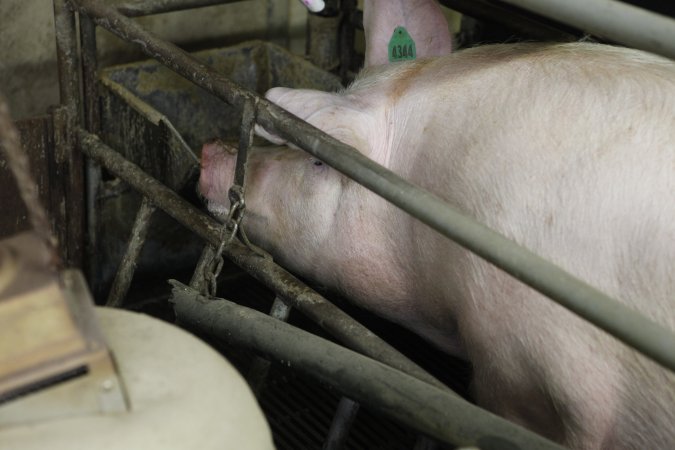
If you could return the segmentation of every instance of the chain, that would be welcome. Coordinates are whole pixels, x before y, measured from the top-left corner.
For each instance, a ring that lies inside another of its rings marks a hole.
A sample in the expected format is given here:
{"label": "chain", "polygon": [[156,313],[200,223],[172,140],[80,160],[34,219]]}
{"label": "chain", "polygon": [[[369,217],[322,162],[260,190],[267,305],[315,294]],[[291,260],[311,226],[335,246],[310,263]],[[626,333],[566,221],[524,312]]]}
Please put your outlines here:
{"label": "chain", "polygon": [[242,123],[240,133],[239,147],[235,170],[234,184],[230,189],[228,193],[231,206],[227,219],[221,230],[220,243],[210,264],[206,264],[204,277],[207,281],[210,295],[215,297],[217,278],[224,264],[222,253],[225,247],[231,243],[234,237],[238,235],[243,243],[256,254],[266,259],[272,259],[269,254],[250,242],[241,224],[245,212],[244,189],[247,162],[249,153],[252,143],[259,99],[255,97],[244,104],[242,115]]}
{"label": "chain", "polygon": [[217,278],[221,271],[224,264],[222,253],[225,247],[229,245],[234,238],[239,229],[245,208],[242,186],[234,185],[229,189],[229,195],[231,206],[226,220],[221,229],[220,238],[220,243],[214,254],[210,264],[206,265],[205,272],[205,279],[207,280],[209,293],[212,297],[216,295],[217,283]]}
{"label": "chain", "polygon": [[204,277],[208,283],[208,294],[213,297],[216,295],[217,283],[217,278],[222,270],[224,263],[224,259],[222,255],[223,250],[231,243],[234,237],[238,235],[244,244],[252,251],[263,258],[271,260],[271,255],[250,242],[241,223],[245,210],[245,203],[243,193],[243,189],[238,185],[233,185],[230,189],[228,194],[230,199],[231,206],[226,221],[221,229],[220,238],[220,243],[216,250],[210,263],[206,265]]}
{"label": "chain", "polygon": [[51,227],[48,216],[40,201],[37,186],[31,174],[27,153],[21,149],[19,133],[12,121],[7,103],[4,97],[0,94],[0,146],[4,151],[7,162],[16,180],[20,195],[26,207],[31,225],[38,237],[46,246],[51,255],[51,265],[58,268],[61,263],[57,248],[57,241],[51,231]]}

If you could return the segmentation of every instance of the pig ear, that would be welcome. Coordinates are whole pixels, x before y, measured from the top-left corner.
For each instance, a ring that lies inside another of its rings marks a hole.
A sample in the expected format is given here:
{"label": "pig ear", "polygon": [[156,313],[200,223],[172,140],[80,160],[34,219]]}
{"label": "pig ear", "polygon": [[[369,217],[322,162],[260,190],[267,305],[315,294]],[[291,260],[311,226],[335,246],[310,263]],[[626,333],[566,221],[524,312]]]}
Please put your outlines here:
{"label": "pig ear", "polygon": [[[276,104],[335,138],[368,154],[366,138],[372,117],[361,110],[357,103],[341,95],[319,91],[302,89],[272,88],[266,94],[266,98]],[[273,135],[260,127],[256,127],[256,133],[276,144],[283,144],[287,143],[281,138]]]}
{"label": "pig ear", "polygon": [[[267,91],[265,95],[267,99],[300,118],[325,131],[325,127],[322,127],[321,112],[331,107],[337,100],[337,96],[325,92],[305,89],[295,89],[280,87],[276,87]],[[284,139],[270,133],[262,127],[256,125],[255,132],[259,135],[273,143],[279,145],[288,143]]]}
{"label": "pig ear", "polygon": [[438,3],[434,0],[364,0],[364,26],[366,41],[365,67],[386,64],[394,61],[444,55],[450,53],[452,49],[452,40],[446,19]]}

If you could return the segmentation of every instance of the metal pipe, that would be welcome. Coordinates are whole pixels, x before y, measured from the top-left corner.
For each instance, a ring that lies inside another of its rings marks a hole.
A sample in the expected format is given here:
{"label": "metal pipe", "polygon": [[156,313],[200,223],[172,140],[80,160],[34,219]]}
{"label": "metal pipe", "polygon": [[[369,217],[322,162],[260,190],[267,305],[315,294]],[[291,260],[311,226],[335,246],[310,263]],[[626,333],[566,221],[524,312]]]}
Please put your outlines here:
{"label": "metal pipe", "polygon": [[207,291],[208,284],[205,275],[215,256],[216,249],[208,243],[204,248],[197,263],[189,284],[191,288],[203,293],[209,292]]}
{"label": "metal pipe", "polygon": [[337,407],[327,436],[322,449],[325,450],[342,450],[345,446],[349,433],[360,408],[360,403],[343,396],[340,400]]}
{"label": "metal pipe", "polygon": [[121,307],[126,296],[133,277],[134,272],[150,226],[152,215],[157,209],[148,198],[144,196],[136,216],[126,250],[116,274],[106,302],[106,306],[113,307]]}
{"label": "metal pipe", "polygon": [[68,7],[65,0],[54,0],[54,16],[60,100],[64,121],[61,128],[54,133],[58,138],[55,143],[56,160],[63,189],[62,207],[57,211],[62,247],[66,263],[71,266],[81,266],[83,257],[84,227],[84,164],[80,151],[74,144],[75,140],[74,133],[80,119],[79,86],[79,76],[80,64],[77,45],[76,23],[75,12]]}
{"label": "metal pipe", "polygon": [[156,59],[189,80],[209,91],[231,105],[242,107],[244,102],[258,97],[255,93],[241,87],[211,67],[199,61],[175,45],[159,38],[134,21],[126,17],[113,8],[96,0],[68,0],[76,10],[87,15],[93,19],[95,23],[109,31],[123,40],[138,44],[143,52]]}
{"label": "metal pipe", "polygon": [[243,0],[145,0],[141,2],[135,1],[129,1],[118,4],[114,6],[118,11],[128,17],[137,17],[197,8],[204,7],[213,6],[230,3],[240,2]]}
{"label": "metal pipe", "polygon": [[613,0],[501,0],[501,1],[582,30],[598,37],[639,49],[645,50],[671,58],[675,58],[675,20],[626,3]]}
{"label": "metal pipe", "polygon": [[[271,361],[259,356],[254,359],[248,372],[247,380],[254,394],[258,397],[266,382],[269,371],[271,367]],[[277,295],[274,300],[269,315],[273,318],[283,322],[287,322],[291,312],[291,308],[281,297]]]}
{"label": "metal pipe", "polygon": [[[353,148],[331,137],[286,111],[264,99],[259,100],[258,123],[271,132],[300,147],[392,203],[442,234],[475,253],[566,308],[596,325],[670,370],[675,370],[675,334],[566,272],[560,268],[471,218],[464,215],[438,197],[412,184],[371,160]],[[92,15],[96,22],[123,39],[139,43],[144,51],[191,81],[231,104],[240,106],[242,102],[254,98],[256,94],[242,88],[172,44],[159,39],[130,20],[94,0],[73,0],[81,12]]]}
{"label": "metal pipe", "polygon": [[[223,254],[258,280],[283,298],[329,333],[349,347],[439,388],[451,391],[444,385],[323,297],[305,285],[292,275],[268,259],[261,257],[236,240],[224,249]],[[101,142],[97,136],[80,129],[78,133],[79,142],[83,152],[145,196],[151,198],[154,204],[216,248],[220,244],[222,225],[184,200],[173,191],[145,173],[141,169]]]}
{"label": "metal pipe", "polygon": [[561,446],[479,408],[460,398],[378,362],[256,311],[221,299],[213,300],[207,299],[188,287],[172,280],[174,286],[172,300],[179,324],[222,338],[299,370],[390,417],[444,442],[467,446],[474,445],[484,450],[501,449],[554,449],[563,450]]}
{"label": "metal pipe", "polygon": [[334,14],[328,15],[309,14],[307,24],[306,53],[310,61],[316,66],[325,71],[334,71],[340,65],[339,40],[339,29],[343,21],[342,14],[335,12]]}
{"label": "metal pipe", "polygon": [[[84,100],[84,127],[92,133],[100,133],[100,117],[97,74],[98,68],[96,30],[95,23],[88,17],[83,14],[80,18],[80,40],[82,60],[82,77]],[[87,277],[91,285],[96,286],[100,285],[99,259],[97,254],[98,246],[98,235],[99,231],[98,220],[99,205],[98,200],[99,190],[102,177],[100,166],[88,159],[85,163],[86,203],[85,209],[87,230],[86,267]]]}
{"label": "metal pipe", "polygon": [[234,180],[235,184],[241,187],[242,191],[242,196],[245,192],[245,183],[248,164],[248,159],[249,151],[253,142],[254,133],[254,129],[257,113],[257,98],[244,104],[242,115],[240,131],[240,136],[238,150],[236,157],[235,176]]}
{"label": "metal pipe", "polygon": [[502,24],[512,29],[520,31],[528,36],[539,40],[554,41],[574,41],[580,38],[567,31],[562,30],[560,25],[557,28],[555,23],[543,23],[531,17],[529,17],[511,7],[506,6],[490,0],[440,0],[441,4],[449,8],[467,15],[475,19]]}

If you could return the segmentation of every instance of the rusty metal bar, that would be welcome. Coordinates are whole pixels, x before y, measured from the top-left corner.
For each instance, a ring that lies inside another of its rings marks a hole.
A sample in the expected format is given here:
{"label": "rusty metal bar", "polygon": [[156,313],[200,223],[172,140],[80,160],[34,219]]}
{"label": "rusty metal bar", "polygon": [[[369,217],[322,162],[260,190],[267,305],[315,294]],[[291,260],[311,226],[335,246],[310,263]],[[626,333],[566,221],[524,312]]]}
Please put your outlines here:
{"label": "rusty metal bar", "polygon": [[307,24],[306,53],[310,61],[316,66],[326,71],[334,71],[340,64],[340,55],[339,50],[340,36],[339,34],[340,26],[343,21],[341,12],[336,8],[327,2],[326,7],[321,13],[308,15]]}
{"label": "rusty metal bar", "polygon": [[[92,19],[83,14],[80,18],[80,41],[82,61],[82,73],[84,117],[84,127],[92,133],[100,133],[100,116],[97,83],[98,60],[97,53],[96,27]],[[87,231],[86,268],[88,278],[93,286],[98,286],[99,260],[97,256],[98,242],[98,215],[99,209],[98,198],[100,185],[102,176],[100,166],[88,159],[85,163],[86,195],[86,227]]]}
{"label": "rusty metal bar", "polygon": [[98,108],[97,81],[98,60],[97,55],[97,50],[96,27],[92,19],[85,15],[81,15],[80,20],[80,39],[82,62],[82,79],[84,98],[84,124],[86,129],[94,133],[98,133],[100,128],[100,116]]}
{"label": "rusty metal bar", "polygon": [[113,307],[121,307],[128,292],[141,251],[145,242],[150,225],[152,216],[157,209],[148,198],[144,196],[136,216],[126,250],[116,274],[106,302],[106,306]]}
{"label": "rusty metal bar", "polygon": [[256,122],[258,100],[257,98],[245,103],[243,107],[238,150],[236,157],[235,176],[234,180],[236,185],[240,186],[242,190],[242,194],[245,194],[245,182],[248,164],[248,159],[249,151],[253,142],[255,121]]}
{"label": "rusty metal bar", "polygon": [[127,1],[114,5],[118,11],[128,17],[137,17],[197,8],[220,5],[223,4],[240,2],[243,0],[145,0],[141,2],[137,1]]}
{"label": "rusty metal bar", "polygon": [[[353,148],[331,137],[267,100],[259,100],[258,123],[270,132],[298,146],[384,198],[443,235],[475,253],[551,299],[667,368],[675,371],[675,333],[652,321],[537,255],[462,213],[436,196],[412,184],[371,160]],[[241,107],[243,102],[252,100],[257,95],[239,86],[210,67],[198,61],[179,48],[154,36],[126,17],[94,0],[71,0],[80,12],[90,15],[99,24],[123,39],[137,43],[148,54],[191,81],[229,103]]]}
{"label": "rusty metal bar", "polygon": [[561,446],[476,406],[446,390],[439,389],[390,367],[256,311],[222,299],[208,299],[178,282],[172,281],[174,287],[172,298],[178,322],[182,325],[225,339],[235,344],[262,354],[276,361],[280,361],[333,387],[346,395],[368,405],[379,412],[441,441],[458,445],[475,445],[482,450],[527,449],[550,449],[563,450]]}
{"label": "rusty metal bar", "polygon": [[[305,285],[292,275],[268,259],[261,257],[242,244],[235,240],[222,253],[258,280],[272,290],[347,346],[434,386],[450,391],[447,387],[323,297]],[[151,198],[154,204],[216,248],[221,242],[221,224],[185,201],[173,191],[145,173],[140,168],[100,141],[98,137],[80,128],[78,132],[79,143],[83,152],[145,196]]]}
{"label": "rusty metal bar", "polygon": [[79,123],[80,115],[79,92],[79,77],[80,63],[78,55],[75,12],[70,9],[64,0],[54,0],[54,12],[57,60],[59,79],[61,110],[58,118],[63,120],[61,124],[55,116],[55,138],[56,162],[58,166],[63,187],[63,206],[59,209],[60,237],[66,263],[72,266],[81,266],[83,258],[84,226],[84,163],[81,153],[75,145],[74,130]]}
{"label": "rusty metal bar", "polygon": [[207,270],[214,258],[216,249],[208,243],[204,248],[197,263],[189,284],[191,288],[203,293],[207,293],[207,281],[205,275]]}

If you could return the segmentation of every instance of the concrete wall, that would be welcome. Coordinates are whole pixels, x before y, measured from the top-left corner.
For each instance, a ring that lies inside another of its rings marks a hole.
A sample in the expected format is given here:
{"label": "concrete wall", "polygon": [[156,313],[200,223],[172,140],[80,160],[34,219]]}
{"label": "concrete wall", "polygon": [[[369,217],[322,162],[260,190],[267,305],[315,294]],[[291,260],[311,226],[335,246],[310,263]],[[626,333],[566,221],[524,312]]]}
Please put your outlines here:
{"label": "concrete wall", "polygon": [[[56,64],[52,0],[0,0],[0,90],[8,99],[14,118],[19,119],[44,113],[50,105],[58,103],[58,80]],[[304,53],[304,26],[306,22],[306,11],[298,0],[251,0],[237,3],[159,15],[136,19],[147,28],[160,36],[188,49],[193,49],[226,45],[252,38],[265,38],[289,47],[295,52]],[[147,58],[134,47],[122,42],[104,30],[98,30],[98,36],[100,61],[103,66]]]}

